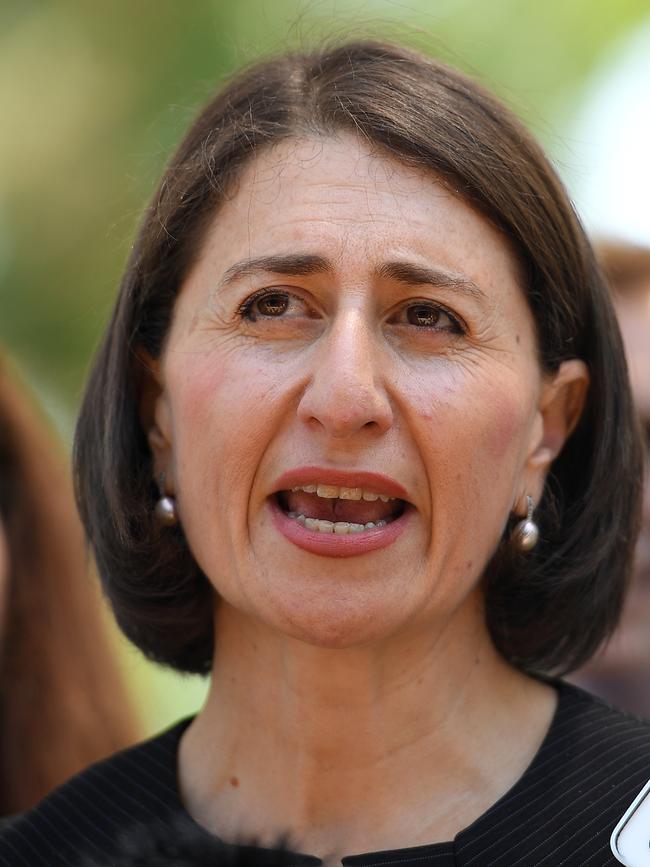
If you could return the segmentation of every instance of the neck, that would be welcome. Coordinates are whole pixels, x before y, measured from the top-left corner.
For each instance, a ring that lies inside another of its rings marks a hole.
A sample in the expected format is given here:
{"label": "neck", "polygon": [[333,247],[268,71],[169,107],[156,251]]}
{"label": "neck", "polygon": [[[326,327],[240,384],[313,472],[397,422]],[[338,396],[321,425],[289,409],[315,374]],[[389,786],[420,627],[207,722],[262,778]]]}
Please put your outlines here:
{"label": "neck", "polygon": [[440,631],[429,630],[391,638],[379,646],[342,649],[314,647],[269,630],[222,603],[217,616],[215,666],[207,703],[182,740],[180,759],[181,792],[188,809],[200,823],[226,839],[252,835],[268,846],[288,831],[296,848],[322,855],[408,846],[449,838],[491,805],[519,776],[533,756],[548,726],[554,705],[550,691],[513,670],[496,653],[485,628],[479,603],[468,605]]}

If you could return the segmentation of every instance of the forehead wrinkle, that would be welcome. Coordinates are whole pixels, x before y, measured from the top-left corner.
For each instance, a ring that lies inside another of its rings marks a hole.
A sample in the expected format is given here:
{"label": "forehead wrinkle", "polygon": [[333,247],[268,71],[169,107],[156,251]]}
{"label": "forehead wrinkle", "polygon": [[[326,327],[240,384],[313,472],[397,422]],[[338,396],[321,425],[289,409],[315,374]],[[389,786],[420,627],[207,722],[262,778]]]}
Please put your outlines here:
{"label": "forehead wrinkle", "polygon": [[[316,196],[315,204],[319,207],[348,205],[350,201],[349,194],[362,193],[366,199],[369,212],[374,211],[369,200],[388,196],[395,202],[399,199],[408,200],[412,192],[420,188],[417,175],[411,177],[406,185],[402,177],[399,189],[395,184],[396,167],[383,167],[380,162],[373,176],[369,177],[374,183],[374,188],[369,188],[366,172],[360,168],[368,155],[360,153],[353,166],[348,168],[348,173],[334,175],[326,179],[317,179],[305,174],[305,164],[321,158],[321,150],[308,160],[280,158],[269,165],[262,156],[261,163],[250,168],[250,200],[256,199],[263,204],[272,204],[288,194],[290,200],[294,200],[296,182],[300,183],[305,200],[303,204],[310,205],[310,193]],[[318,194],[325,188],[330,194],[325,200]]]}
{"label": "forehead wrinkle", "polygon": [[301,216],[299,220],[292,221],[300,225],[312,223],[321,223],[326,226],[330,226],[334,224],[349,224],[362,226],[366,225],[383,224],[393,225],[393,219],[382,215],[371,215],[366,218],[362,218],[357,215],[348,217],[340,215],[336,215],[336,217],[325,217],[321,215],[309,216]]}

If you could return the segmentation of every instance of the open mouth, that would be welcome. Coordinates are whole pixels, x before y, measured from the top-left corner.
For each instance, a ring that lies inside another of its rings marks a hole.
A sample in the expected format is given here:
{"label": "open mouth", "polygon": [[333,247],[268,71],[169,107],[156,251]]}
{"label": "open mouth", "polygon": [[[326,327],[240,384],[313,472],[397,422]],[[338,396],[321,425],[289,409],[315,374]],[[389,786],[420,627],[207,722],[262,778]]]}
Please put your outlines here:
{"label": "open mouth", "polygon": [[274,495],[277,505],[285,515],[310,531],[325,535],[343,535],[359,534],[385,527],[402,516],[408,505],[405,500],[357,487],[353,488],[323,484],[308,484],[279,491]]}

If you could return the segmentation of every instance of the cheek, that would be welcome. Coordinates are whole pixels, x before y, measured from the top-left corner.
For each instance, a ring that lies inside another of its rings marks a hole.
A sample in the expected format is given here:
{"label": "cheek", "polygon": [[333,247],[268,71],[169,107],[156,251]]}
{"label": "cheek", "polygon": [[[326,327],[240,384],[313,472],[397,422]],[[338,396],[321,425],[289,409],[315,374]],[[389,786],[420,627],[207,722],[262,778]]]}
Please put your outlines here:
{"label": "cheek", "polygon": [[183,443],[186,438],[194,449],[206,443],[211,435],[229,431],[245,422],[252,423],[268,403],[269,386],[269,374],[263,365],[252,363],[242,364],[227,356],[222,359],[207,355],[203,357],[193,358],[174,378],[170,390],[173,395],[172,415],[173,419],[173,435],[175,444]]}
{"label": "cheek", "polygon": [[525,382],[514,374],[508,377],[477,376],[458,369],[436,379],[428,390],[422,385],[417,391],[416,401],[419,418],[420,451],[426,465],[434,500],[434,514],[438,508],[438,520],[450,523],[449,531],[453,536],[463,521],[472,527],[486,521],[490,525],[488,536],[498,535],[511,509],[524,458],[531,417],[530,393]]}
{"label": "cheek", "polygon": [[504,459],[511,453],[514,445],[519,443],[522,426],[525,422],[525,417],[518,402],[499,393],[494,396],[491,402],[490,413],[486,415],[484,433],[486,450],[493,459],[499,461]]}
{"label": "cheek", "polygon": [[527,439],[528,425],[528,410],[524,401],[514,396],[509,396],[500,391],[492,391],[484,395],[486,405],[483,412],[474,417],[476,437],[475,449],[488,476],[499,478],[505,474],[509,477],[518,471],[524,452],[524,445]]}
{"label": "cheek", "polygon": [[283,402],[278,395],[278,377],[273,375],[272,367],[254,359],[249,360],[234,353],[188,354],[183,365],[176,368],[170,380],[173,454],[175,471],[183,496],[204,491],[208,488],[213,492],[218,489],[234,490],[255,471],[259,457],[263,452],[275,414],[282,412]]}
{"label": "cheek", "polygon": [[495,461],[502,461],[515,451],[518,453],[528,426],[531,409],[523,384],[513,376],[506,382],[498,383],[485,376],[480,381],[464,374],[449,373],[438,377],[435,383],[427,388],[425,383],[419,382],[412,401],[419,416],[432,434],[432,448],[443,439],[453,448],[455,443],[459,449],[467,449],[467,459],[474,453]]}

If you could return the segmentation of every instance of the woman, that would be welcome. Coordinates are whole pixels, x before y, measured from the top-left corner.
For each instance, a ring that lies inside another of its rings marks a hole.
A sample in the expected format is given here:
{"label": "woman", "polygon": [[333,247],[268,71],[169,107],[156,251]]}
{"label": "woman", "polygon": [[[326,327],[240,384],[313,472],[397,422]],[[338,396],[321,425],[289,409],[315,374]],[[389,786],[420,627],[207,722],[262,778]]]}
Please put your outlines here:
{"label": "woman", "polygon": [[549,677],[589,658],[616,623],[638,516],[640,449],[618,331],[603,280],[565,194],[539,149],[502,106],[462,74],[403,48],[369,42],[262,62],[237,78],[202,112],[166,171],[135,246],[113,317],[89,383],[76,438],[78,497],[107,591],[123,629],[148,656],[183,671],[211,672],[211,690],[203,711],[153,741],[94,768],[49,799],[4,837],[0,864],[71,864],[81,851],[111,860],[119,834],[157,819],[187,818],[212,839],[258,841],[260,865],[278,836],[287,832],[298,864],[615,864],[608,843],[612,828],[650,773],[650,728]]}
{"label": "woman", "polygon": [[138,736],[133,714],[111,653],[97,593],[88,576],[88,562],[67,468],[40,416],[4,359],[0,361],[0,816],[26,811],[56,786],[87,765],[131,743]]}

